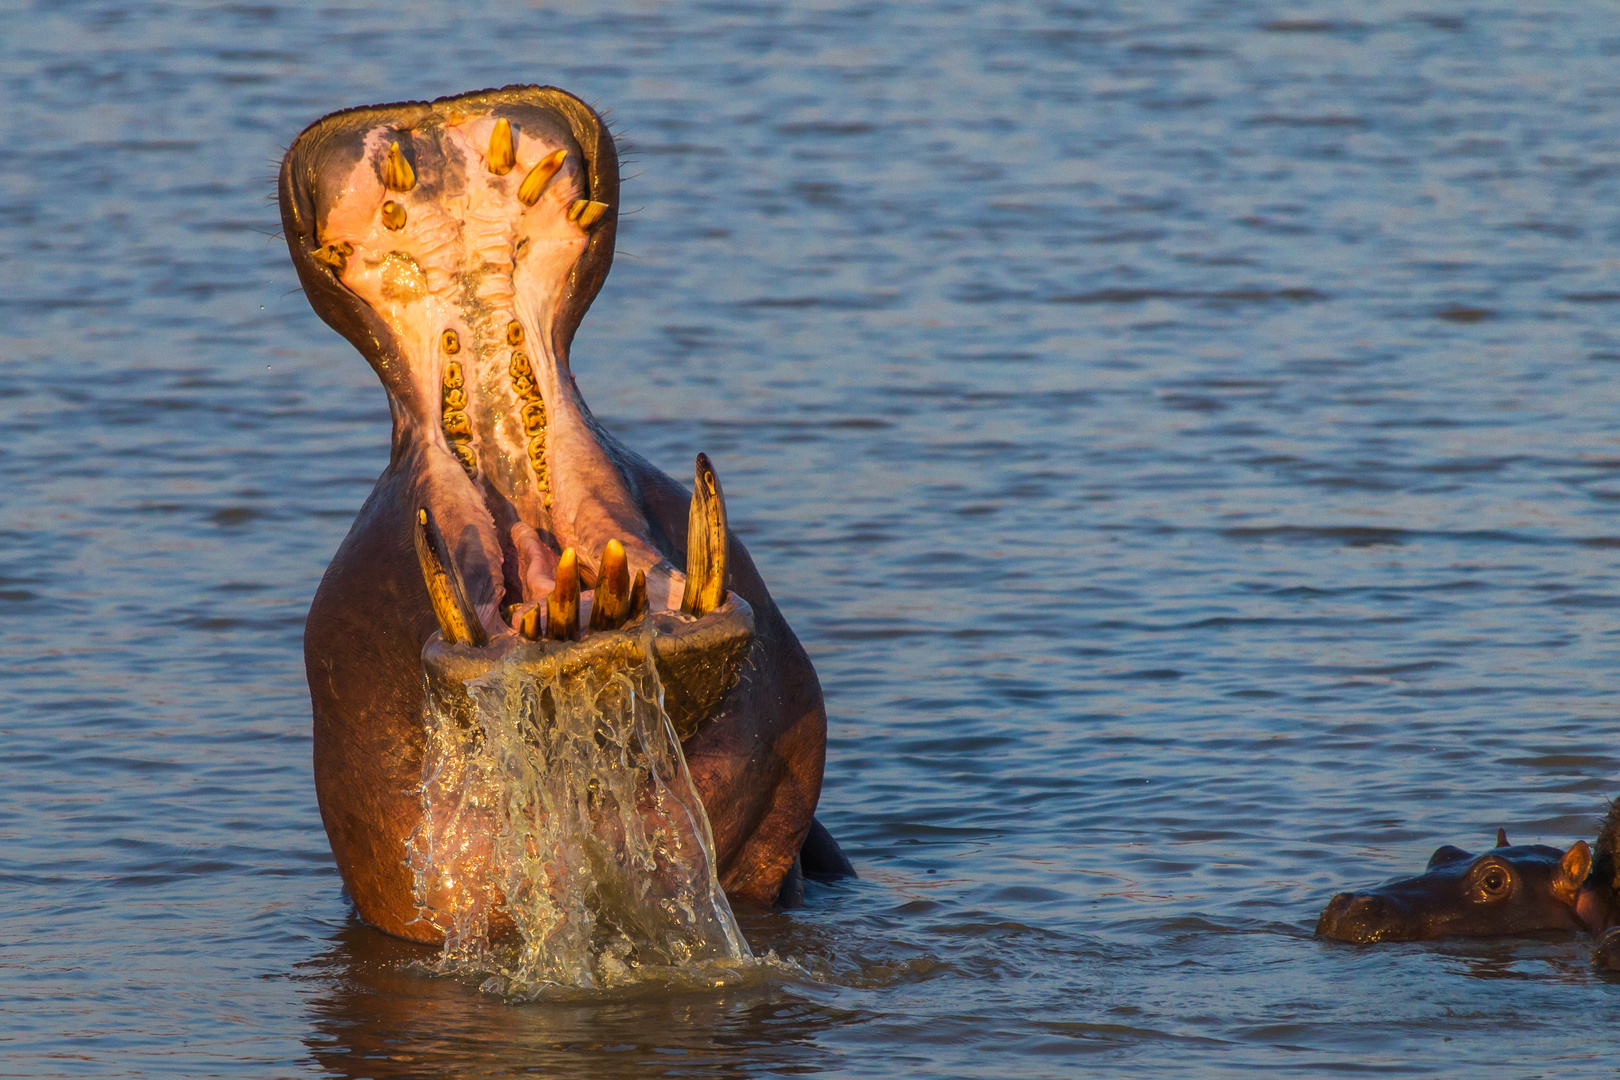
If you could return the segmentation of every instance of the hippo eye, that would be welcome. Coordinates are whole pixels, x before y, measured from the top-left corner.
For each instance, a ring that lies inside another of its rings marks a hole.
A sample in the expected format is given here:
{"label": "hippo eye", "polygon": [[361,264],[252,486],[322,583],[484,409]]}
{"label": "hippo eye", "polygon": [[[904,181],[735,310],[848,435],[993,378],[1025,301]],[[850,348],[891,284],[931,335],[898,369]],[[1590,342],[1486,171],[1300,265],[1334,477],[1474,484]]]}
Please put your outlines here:
{"label": "hippo eye", "polygon": [[1477,880],[1478,885],[1487,897],[1496,898],[1506,893],[1510,884],[1510,877],[1506,870],[1499,866],[1493,865],[1488,867],[1482,872]]}

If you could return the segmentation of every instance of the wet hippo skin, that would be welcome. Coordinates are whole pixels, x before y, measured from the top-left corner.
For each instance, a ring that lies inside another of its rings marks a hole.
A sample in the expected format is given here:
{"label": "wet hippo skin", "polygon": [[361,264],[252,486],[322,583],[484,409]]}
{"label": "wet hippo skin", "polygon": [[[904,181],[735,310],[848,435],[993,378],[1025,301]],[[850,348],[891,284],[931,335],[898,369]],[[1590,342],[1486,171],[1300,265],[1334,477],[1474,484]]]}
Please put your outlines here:
{"label": "wet hippo skin", "polygon": [[1316,930],[1318,936],[1359,944],[1461,937],[1487,937],[1561,930],[1581,931],[1599,937],[1593,960],[1601,968],[1620,969],[1620,881],[1617,877],[1617,856],[1620,846],[1620,800],[1616,800],[1594,844],[1576,840],[1567,850],[1544,845],[1512,845],[1503,830],[1498,830],[1496,846],[1478,855],[1448,844],[1436,850],[1422,875],[1393,880],[1375,888],[1336,895],[1322,912]]}
{"label": "wet hippo skin", "polygon": [[605,663],[627,649],[637,620],[658,619],[671,636],[656,659],[690,769],[712,824],[720,882],[734,902],[794,902],[804,876],[849,873],[848,861],[813,817],[822,784],[826,720],[817,675],[740,542],[730,533],[714,468],[700,456],[693,494],[620,443],[591,415],[571,375],[569,346],[612,261],[620,198],[614,140],[593,110],[560,89],[527,86],[337,112],[306,128],[284,156],[278,189],[285,234],[303,289],[317,313],[365,355],[387,392],[392,421],[390,460],[322,579],[306,622],[305,655],[314,716],[314,773],[321,813],[338,867],[361,917],[390,934],[439,941],[443,927],[419,919],[405,843],[421,822],[426,649],[432,679],[461,678],[516,651]]}

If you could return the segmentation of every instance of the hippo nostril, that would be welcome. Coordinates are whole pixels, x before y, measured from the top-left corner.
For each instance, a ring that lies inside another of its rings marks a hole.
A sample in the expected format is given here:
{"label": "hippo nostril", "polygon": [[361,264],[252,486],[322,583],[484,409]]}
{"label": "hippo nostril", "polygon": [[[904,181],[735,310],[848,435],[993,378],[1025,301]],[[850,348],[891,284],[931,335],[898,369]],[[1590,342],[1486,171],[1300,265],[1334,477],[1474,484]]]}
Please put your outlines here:
{"label": "hippo nostril", "polygon": [[1349,906],[1349,914],[1355,917],[1365,919],[1375,919],[1385,914],[1387,907],[1382,898],[1372,895],[1365,895],[1354,898]]}

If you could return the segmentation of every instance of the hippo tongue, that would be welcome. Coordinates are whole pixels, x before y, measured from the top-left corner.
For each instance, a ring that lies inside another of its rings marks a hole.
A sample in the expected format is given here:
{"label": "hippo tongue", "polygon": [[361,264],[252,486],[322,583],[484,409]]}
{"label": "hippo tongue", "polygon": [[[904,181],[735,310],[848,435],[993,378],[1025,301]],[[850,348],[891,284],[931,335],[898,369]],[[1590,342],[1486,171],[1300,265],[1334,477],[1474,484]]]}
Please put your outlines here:
{"label": "hippo tongue", "polygon": [[656,548],[635,491],[615,462],[568,369],[567,345],[610,260],[616,213],[606,201],[618,191],[611,144],[599,128],[583,123],[573,100],[548,89],[523,88],[441,101],[340,113],[301,139],[282,174],[289,240],[311,304],[365,354],[384,382],[394,418],[394,455],[414,454],[415,493],[436,514],[479,619],[495,634],[506,629],[497,614],[503,599],[533,601],[551,590],[559,551],[577,548],[589,584],[594,562],[610,538],[623,543],[632,572],[644,571],[653,610],[679,606],[684,579]]}

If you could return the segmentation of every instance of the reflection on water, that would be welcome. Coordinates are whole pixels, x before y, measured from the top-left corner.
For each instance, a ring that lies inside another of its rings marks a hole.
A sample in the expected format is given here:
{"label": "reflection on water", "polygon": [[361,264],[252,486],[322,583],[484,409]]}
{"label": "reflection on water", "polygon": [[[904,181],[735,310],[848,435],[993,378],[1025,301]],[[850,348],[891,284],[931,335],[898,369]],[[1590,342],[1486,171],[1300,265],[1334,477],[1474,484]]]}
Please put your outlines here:
{"label": "reflection on water", "polygon": [[[0,465],[0,1071],[33,1076],[257,1076],[555,1072],[897,1075],[1611,1075],[1620,1053],[1620,984],[1586,968],[1590,943],[1571,937],[1354,949],[1310,936],[1330,895],[1419,867],[1440,842],[1588,840],[1620,780],[1620,432],[1619,34],[1601,5],[1361,3],[1354,10],[1176,3],[588,3],[328,4],[73,0],[0,5],[0,314]],[[284,143],[316,116],[350,105],[526,81],[556,82],[607,108],[629,153],[619,259],[573,350],[573,371],[602,423],[675,476],[704,450],[726,478],[729,513],[827,687],[831,735],[821,818],[862,872],[789,914],[737,911],[758,977],[713,993],[657,986],[582,1003],[505,1004],[352,923],[315,809],[300,634],[310,595],[387,457],[388,415],[374,375],[298,296],[269,195]]]}

